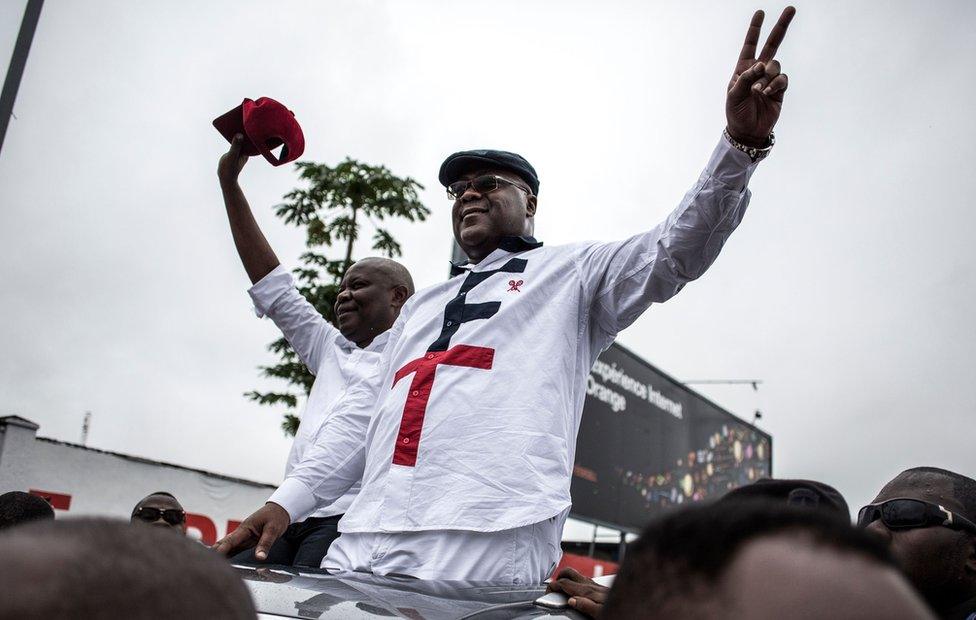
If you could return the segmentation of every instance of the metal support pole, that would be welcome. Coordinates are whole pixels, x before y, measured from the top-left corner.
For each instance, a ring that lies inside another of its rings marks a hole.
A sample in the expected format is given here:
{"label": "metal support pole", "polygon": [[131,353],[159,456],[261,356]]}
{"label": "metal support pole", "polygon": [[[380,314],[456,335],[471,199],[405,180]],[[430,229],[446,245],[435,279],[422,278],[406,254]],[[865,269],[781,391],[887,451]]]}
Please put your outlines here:
{"label": "metal support pole", "polygon": [[623,530],[618,533],[620,534],[617,563],[623,563],[626,551],[626,534]]}
{"label": "metal support pole", "polygon": [[10,118],[12,114],[18,90],[41,11],[43,0],[28,0],[18,36],[0,97],[0,149],[1,151]]}
{"label": "metal support pole", "polygon": [[90,428],[91,417],[92,417],[91,411],[86,411],[83,420],[82,428],[81,433],[81,444],[86,447]]}

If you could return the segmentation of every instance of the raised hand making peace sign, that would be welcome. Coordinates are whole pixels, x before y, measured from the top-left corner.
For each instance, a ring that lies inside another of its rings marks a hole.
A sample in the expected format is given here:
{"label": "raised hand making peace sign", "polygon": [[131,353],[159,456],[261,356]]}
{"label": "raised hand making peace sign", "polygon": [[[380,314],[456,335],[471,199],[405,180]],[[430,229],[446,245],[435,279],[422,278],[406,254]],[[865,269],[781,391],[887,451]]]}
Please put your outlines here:
{"label": "raised hand making peace sign", "polygon": [[756,54],[764,13],[760,10],[754,13],[738,60],[728,87],[726,105],[727,127],[730,135],[736,140],[749,146],[762,147],[767,145],[770,134],[779,117],[788,80],[786,74],[782,73],[780,63],[774,58],[795,13],[794,7],[787,7],[770,33],[757,59]]}

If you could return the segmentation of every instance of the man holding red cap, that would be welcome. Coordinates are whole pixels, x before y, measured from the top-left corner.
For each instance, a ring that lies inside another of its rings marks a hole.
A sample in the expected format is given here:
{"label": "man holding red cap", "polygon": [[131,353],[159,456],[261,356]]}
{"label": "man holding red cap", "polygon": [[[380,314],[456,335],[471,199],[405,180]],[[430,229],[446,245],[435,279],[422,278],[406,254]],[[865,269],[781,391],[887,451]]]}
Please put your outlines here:
{"label": "man holding red cap", "polygon": [[[342,402],[351,384],[371,376],[387,341],[387,331],[396,319],[402,306],[414,291],[412,279],[405,267],[387,258],[364,258],[348,268],[342,278],[335,306],[338,329],[327,322],[297,290],[291,274],[283,267],[255,221],[237,178],[250,155],[244,134],[230,135],[231,145],[218,164],[218,175],[234,241],[244,267],[253,285],[249,292],[259,317],[267,316],[273,320],[310,372],[315,376],[286,466],[286,476],[300,463],[322,428],[328,425],[336,403]],[[277,564],[317,568],[333,540],[338,536],[337,523],[359,491],[358,479],[345,492],[291,524],[262,560]],[[232,559],[248,564],[256,559],[247,551]]]}
{"label": "man holding red cap", "polygon": [[261,509],[215,546],[224,553],[256,544],[259,559],[287,525],[337,497],[362,473],[363,489],[339,525],[342,533],[322,563],[325,568],[436,579],[501,581],[514,584],[538,583],[550,575],[559,558],[562,527],[571,505],[570,488],[576,441],[590,367],[603,349],[653,303],[666,301],[707,269],[742,218],[749,200],[748,179],[773,146],[773,133],[788,81],[774,57],[795,11],[790,7],[783,12],[757,59],[756,53],[763,14],[755,13],[726,95],[727,129],[694,187],[661,225],[623,241],[548,247],[532,238],[540,181],[533,167],[517,154],[491,150],[464,151],[447,157],[438,174],[453,202],[452,218],[455,238],[470,260],[450,280],[419,292],[407,303],[393,327],[376,376],[353,387],[314,447]]}

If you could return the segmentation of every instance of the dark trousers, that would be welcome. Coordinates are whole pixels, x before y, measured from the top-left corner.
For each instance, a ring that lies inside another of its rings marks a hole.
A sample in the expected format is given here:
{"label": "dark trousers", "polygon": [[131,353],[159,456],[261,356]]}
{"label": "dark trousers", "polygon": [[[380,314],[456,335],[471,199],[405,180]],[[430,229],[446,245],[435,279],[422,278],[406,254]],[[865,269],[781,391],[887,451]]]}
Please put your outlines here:
{"label": "dark trousers", "polygon": [[290,525],[278,540],[272,546],[265,561],[256,560],[253,548],[240,553],[230,559],[233,563],[254,565],[273,564],[312,568],[319,568],[331,544],[339,535],[337,525],[342,515],[328,517],[312,518]]}

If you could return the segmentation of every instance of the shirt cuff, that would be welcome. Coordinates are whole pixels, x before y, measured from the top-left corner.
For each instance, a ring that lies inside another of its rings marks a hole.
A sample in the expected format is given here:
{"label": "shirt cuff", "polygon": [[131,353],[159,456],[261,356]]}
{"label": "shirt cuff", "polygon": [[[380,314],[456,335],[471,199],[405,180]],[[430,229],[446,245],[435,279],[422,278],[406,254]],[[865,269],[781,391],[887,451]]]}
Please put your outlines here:
{"label": "shirt cuff", "polygon": [[719,143],[714,150],[706,167],[706,173],[712,178],[724,185],[740,192],[745,189],[753,173],[758,166],[758,162],[752,162],[750,157],[745,153],[733,147],[723,135],[720,139]]}
{"label": "shirt cuff", "polygon": [[267,314],[274,303],[280,296],[294,287],[294,280],[292,276],[282,265],[278,265],[248,290],[250,296],[253,302],[256,315],[261,319]]}
{"label": "shirt cuff", "polygon": [[268,501],[277,504],[286,510],[292,523],[303,520],[315,510],[317,502],[313,494],[306,485],[294,478],[287,478],[270,497]]}

